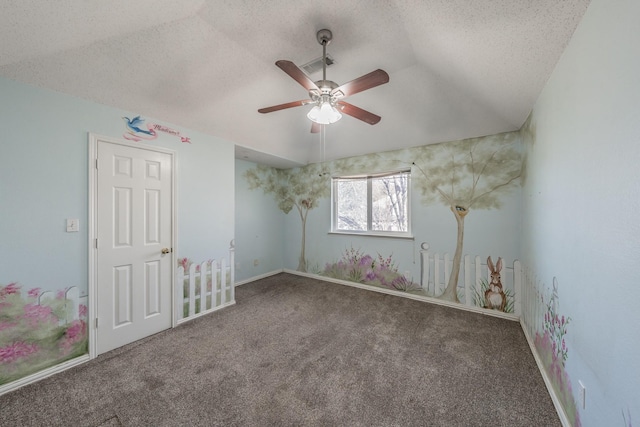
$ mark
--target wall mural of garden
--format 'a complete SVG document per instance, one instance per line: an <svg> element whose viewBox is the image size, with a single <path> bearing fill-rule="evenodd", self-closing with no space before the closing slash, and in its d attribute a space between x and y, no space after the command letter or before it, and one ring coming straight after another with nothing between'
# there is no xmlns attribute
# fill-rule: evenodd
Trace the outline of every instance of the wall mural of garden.
<svg viewBox="0 0 640 427"><path fill-rule="evenodd" d="M452 302L461 302L460 271L463 261L465 218L477 210L495 210L501 207L502 198L520 186L524 170L519 131L501 134L336 160L322 164L312 164L301 168L282 170L259 165L243 174L251 189L262 189L264 193L273 195L280 209L286 214L293 210L300 217L301 239L297 270L392 290L433 297ZM332 259L307 259L307 220L309 211L322 205L322 209L330 209L331 176L346 176L396 170L411 169L411 190L419 192L422 205L436 205L448 210L456 226L457 234L450 236L455 248L447 283L443 291L429 292L420 283L420 277L407 277L402 259L396 259L382 247L373 254L354 245L339 248ZM473 305L509 312L513 312L513 290L503 289L499 273L494 280L484 280L475 292ZM413 218L414 224L421 218Z"/></svg>
<svg viewBox="0 0 640 427"><path fill-rule="evenodd" d="M7 383L84 354L88 353L87 327L86 322L87 306L79 303L77 287L53 291L42 292L40 288L27 288L16 282L5 285L0 285L0 385Z"/></svg>

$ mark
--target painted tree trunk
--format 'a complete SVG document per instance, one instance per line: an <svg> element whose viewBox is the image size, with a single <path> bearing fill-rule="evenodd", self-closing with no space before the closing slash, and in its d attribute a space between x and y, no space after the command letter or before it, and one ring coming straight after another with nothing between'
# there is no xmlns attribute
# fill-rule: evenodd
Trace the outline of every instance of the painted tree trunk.
<svg viewBox="0 0 640 427"><path fill-rule="evenodd" d="M451 209L456 219L457 225L457 241L455 253L452 262L452 269L446 289L439 298L445 300L455 302L460 302L457 295L457 287L462 256L464 235L464 219L469 210L458 206L452 206Z"/></svg>
<svg viewBox="0 0 640 427"><path fill-rule="evenodd" d="M305 250L306 244L306 223L307 211L303 214L301 210L302 230L301 248L298 267L297 270L301 272L307 272L307 267Z"/></svg>

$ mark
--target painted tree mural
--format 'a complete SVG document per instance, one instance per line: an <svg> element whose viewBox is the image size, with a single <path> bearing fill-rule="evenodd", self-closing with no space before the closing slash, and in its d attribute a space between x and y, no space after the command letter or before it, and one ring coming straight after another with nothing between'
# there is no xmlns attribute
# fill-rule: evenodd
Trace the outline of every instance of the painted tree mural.
<svg viewBox="0 0 640 427"><path fill-rule="evenodd" d="M464 240L464 219L474 209L491 209L500 208L501 198L518 185L523 174L523 158L518 142L519 134L515 132L486 137L470 139L412 149L413 164L420 173L414 175L416 188L421 191L424 203L440 202L449 207L457 223L457 234L456 247L452 264L452 269L447 286L440 298L449 301L459 302L457 290Z"/></svg>
<svg viewBox="0 0 640 427"><path fill-rule="evenodd" d="M330 175L326 173L321 164L313 164L300 168L283 170L260 165L244 173L250 189L261 188L265 194L273 194L280 210L287 214L295 207L300 216L302 228L301 247L297 271L307 272L307 263L305 251L306 245L306 224L308 212L319 205L319 199L329 197L330 191Z"/></svg>

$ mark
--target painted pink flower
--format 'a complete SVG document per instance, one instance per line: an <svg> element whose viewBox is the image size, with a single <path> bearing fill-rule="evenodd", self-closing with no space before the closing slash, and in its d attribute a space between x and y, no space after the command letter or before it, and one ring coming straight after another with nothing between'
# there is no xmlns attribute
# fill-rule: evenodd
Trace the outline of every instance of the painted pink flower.
<svg viewBox="0 0 640 427"><path fill-rule="evenodd" d="M87 315L88 310L86 305L82 304L79 304L79 308L78 309L80 318L81 317L86 317Z"/></svg>
<svg viewBox="0 0 640 427"><path fill-rule="evenodd" d="M0 348L0 363L10 363L22 358L26 357L38 351L38 346L34 344L29 344L22 342L16 342Z"/></svg>
<svg viewBox="0 0 640 427"><path fill-rule="evenodd" d="M39 296L41 292L41 288L33 288L29 290L27 294L30 297L35 298L39 297Z"/></svg>
<svg viewBox="0 0 640 427"><path fill-rule="evenodd" d="M64 338L61 342L61 346L66 354L72 349L73 345L81 341L85 338L86 334L86 323L82 320L74 320L70 325L65 332Z"/></svg>
<svg viewBox="0 0 640 427"><path fill-rule="evenodd" d="M20 292L20 285L19 285L15 282L9 284L5 287L4 288L0 288L0 298L1 298L7 295L15 294L19 294Z"/></svg>
<svg viewBox="0 0 640 427"><path fill-rule="evenodd" d="M24 307L24 318L33 326L34 326L41 322L56 322L57 318L53 315L51 307L47 306L43 306L38 304L26 304Z"/></svg>
<svg viewBox="0 0 640 427"><path fill-rule="evenodd" d="M190 263L187 257L178 260L178 266L182 266L185 271L186 272Z"/></svg>
<svg viewBox="0 0 640 427"><path fill-rule="evenodd" d="M59 299L65 299L67 290L67 288L63 288L65 289L58 290L56 294L56 298Z"/></svg>

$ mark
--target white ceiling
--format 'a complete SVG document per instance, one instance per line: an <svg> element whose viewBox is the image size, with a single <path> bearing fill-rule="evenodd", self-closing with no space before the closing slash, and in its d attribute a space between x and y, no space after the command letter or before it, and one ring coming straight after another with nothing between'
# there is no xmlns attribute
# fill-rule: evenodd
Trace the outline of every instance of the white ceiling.
<svg viewBox="0 0 640 427"><path fill-rule="evenodd" d="M325 160L516 130L521 127L585 11L590 0L370 0L356 1L334 0L312 1L290 0L57 0L11 0L0 3L0 76L123 109L236 142L236 157L283 167L321 161L321 134L311 134L306 106L260 115L259 108L307 98L306 90L273 64L281 58L301 65L321 56L322 50L315 37L318 29L329 28L334 37L327 50L337 63L327 69L327 78L341 84L381 67L391 76L389 83L349 97L346 101L383 117L374 127L348 116L325 128ZM321 80L321 72L309 77Z"/></svg>

